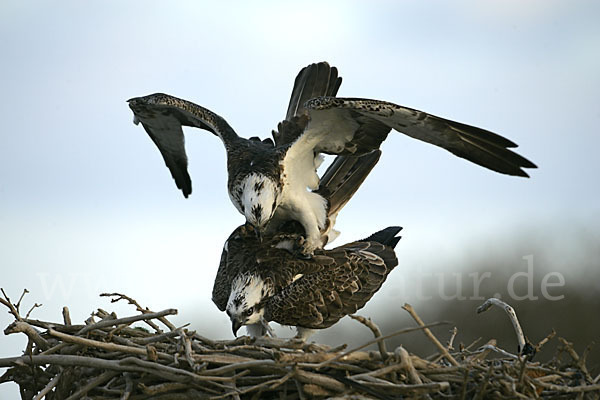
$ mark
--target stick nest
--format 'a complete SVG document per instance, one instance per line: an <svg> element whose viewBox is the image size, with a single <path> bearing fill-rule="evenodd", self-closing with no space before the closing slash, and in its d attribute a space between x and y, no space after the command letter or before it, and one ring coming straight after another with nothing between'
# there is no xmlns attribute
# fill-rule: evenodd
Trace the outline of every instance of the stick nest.
<svg viewBox="0 0 600 400"><path fill-rule="evenodd" d="M178 313L174 309L152 312L127 296L115 293L101 295L111 297L113 301L125 300L136 307L138 313L130 317L121 318L100 308L83 324L71 324L68 308L64 307L62 324L28 318L31 311L23 318L18 310L23 296L14 305L2 290L4 297L0 299L16 320L4 330L4 334L23 333L30 339L22 356L0 359L0 367L8 367L0 382L16 382L23 399L155 399L182 399L199 398L222 399L270 399L344 398L349 399L446 398L468 399L507 398L600 398L600 377L592 378L585 365L585 354L579 357L570 343L560 337L561 351L550 363L532 362L533 352L554 337L553 333L535 346L529 344L526 354L511 354L496 347L494 339L482 346L452 347L457 328L452 331L446 344L442 345L429 328L443 323L424 324L409 304L404 306L418 324L383 337L377 326L368 318L351 316L372 331L376 339L354 349L347 349L345 344L335 348L292 340L240 337L233 340L211 340L185 328L175 326L165 317ZM440 351L426 359L410 353L402 347L387 351L385 339L414 330L422 330ZM375 343L378 350L364 351L366 347ZM500 358L487 358L493 354Z"/></svg>

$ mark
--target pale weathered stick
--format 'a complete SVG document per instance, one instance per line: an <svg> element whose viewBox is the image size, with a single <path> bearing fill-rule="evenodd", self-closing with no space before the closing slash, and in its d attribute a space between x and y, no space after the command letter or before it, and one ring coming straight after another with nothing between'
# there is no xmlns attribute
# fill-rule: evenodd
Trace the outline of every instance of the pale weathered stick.
<svg viewBox="0 0 600 400"><path fill-rule="evenodd" d="M17 310L21 310L20 309L21 302L26 294L30 292L25 288L24 288L22 293L19 299L15 305L15 307Z"/></svg>
<svg viewBox="0 0 600 400"><path fill-rule="evenodd" d="M292 371L280 378L268 380L259 384L240 390L239 389L234 392L224 393L226 394L210 397L215 400L217 399L228 398L226 397L237 395L237 396L255 391L267 386L271 389L274 389L281 385L294 376L294 371Z"/></svg>
<svg viewBox="0 0 600 400"><path fill-rule="evenodd" d="M139 369L131 368L121 364L120 360L108 360L83 356L71 355L62 355L52 354L50 355L41 355L13 357L0 359L0 367L11 367L15 365L39 365L52 364L64 366L78 366L103 369L111 369L121 371L139 371Z"/></svg>
<svg viewBox="0 0 600 400"><path fill-rule="evenodd" d="M28 319L30 315L33 311L33 310L37 308L42 307L42 304L34 303L32 307L30 308L26 314L25 319ZM19 301L20 303L20 300Z"/></svg>
<svg viewBox="0 0 600 400"><path fill-rule="evenodd" d="M395 336L420 330L445 324L448 322L439 322L428 324L423 326L410 328L406 328L378 338L371 340L364 344L347 351L343 353L339 354L332 358L315 365L317 370L333 362L343 358L350 354L354 352L362 349L378 342L379 341L388 339Z"/></svg>
<svg viewBox="0 0 600 400"><path fill-rule="evenodd" d="M130 304L135 305L137 310L145 314L152 314L153 312L148 309L143 307L134 299L130 297L123 294L117 293L103 293L99 295L102 297L119 297L115 299L111 299L112 304L113 303L123 299L127 300ZM156 318L172 331L176 329L174 325L163 316L159 317ZM154 329L159 329L157 327Z"/></svg>
<svg viewBox="0 0 600 400"><path fill-rule="evenodd" d="M407 371L411 383L416 384L421 384L423 383L412 363L411 357L407 351L401 345L396 349L396 353L401 359L400 365L403 369Z"/></svg>
<svg viewBox="0 0 600 400"><path fill-rule="evenodd" d="M168 383L163 383L151 386L147 386L143 383L139 383L139 386L142 390L144 394L149 395L156 395L166 393L171 391L187 389L187 385L182 383L176 382L166 382Z"/></svg>
<svg viewBox="0 0 600 400"><path fill-rule="evenodd" d="M10 299L5 292L3 288L0 288L0 290L5 298L0 298L0 303L1 303L8 307L11 314L19 321L23 320L22 319L17 308L11 303ZM25 288L24 293L26 290Z"/></svg>
<svg viewBox="0 0 600 400"><path fill-rule="evenodd" d="M74 400L79 399L84 396L88 392L94 388L107 381L118 374L118 372L112 371L105 371L105 372L93 379L66 399L67 400Z"/></svg>
<svg viewBox="0 0 600 400"><path fill-rule="evenodd" d="M573 344L569 342L565 339L560 336L558 340L563 344L565 349L573 359L577 365L585 375L588 382L592 382L592 378L585 364L574 349Z"/></svg>
<svg viewBox="0 0 600 400"><path fill-rule="evenodd" d="M152 335L147 337L141 338L131 338L131 341L137 344L142 344L140 345L149 344L155 342L159 342L164 340L165 339L174 337L179 335L178 330L177 328L177 330L166 332L160 334ZM187 324L181 327L182 328L188 325Z"/></svg>
<svg viewBox="0 0 600 400"><path fill-rule="evenodd" d="M184 329L178 329L177 331L179 334L180 340L182 345L184 349L184 353L186 360L188 364L192 370L195 370L196 366L193 356L191 341L189 338L183 330Z"/></svg>
<svg viewBox="0 0 600 400"><path fill-rule="evenodd" d="M541 381L537 379L529 378L534 385L542 387L542 388L563 393L580 393L585 392L600 391L600 384L585 385L575 386L568 386L552 384Z"/></svg>
<svg viewBox="0 0 600 400"><path fill-rule="evenodd" d="M384 375L400 370L407 370L409 375L409 379L414 383L421 384L422 382L417 372L412 363L411 357L406 350L399 346L395 352L402 362L392 364L379 369L350 376L351 379L366 379L369 377L376 377Z"/></svg>
<svg viewBox="0 0 600 400"><path fill-rule="evenodd" d="M552 331L543 339L535 346L536 352L539 352L544 345L550 340L554 338L556 334L556 332L553 328Z"/></svg>
<svg viewBox="0 0 600 400"><path fill-rule="evenodd" d="M133 385L134 387L133 381L131 378L131 374L127 372L123 373L126 383L125 388L123 394L120 399L121 400L128 400L131 395L133 392Z"/></svg>
<svg viewBox="0 0 600 400"><path fill-rule="evenodd" d="M342 392L346 390L346 386L342 383L335 379L331 378L326 375L306 371L299 369L295 371L295 376L300 382L305 383L309 383L316 384L325 388L331 390L338 392Z"/></svg>
<svg viewBox="0 0 600 400"><path fill-rule="evenodd" d="M4 334L7 335L15 333L24 333L43 350L46 350L50 348L50 345L47 340L40 336L39 332L36 331L32 326L27 323L23 321L15 321L4 330Z"/></svg>
<svg viewBox="0 0 600 400"><path fill-rule="evenodd" d="M519 357L495 346L496 345L487 344L482 346L478 349L478 351L485 352L489 350L489 351L493 351L502 355L506 357L514 359L518 359Z"/></svg>
<svg viewBox="0 0 600 400"><path fill-rule="evenodd" d="M143 356L147 355L147 350L142 347L135 347L117 344L109 342L102 342L77 336L70 335L53 330L51 327L48 331L50 335L57 337L66 342L78 344L89 347L101 348L108 351L115 351ZM173 358L166 353L158 352L159 357L166 360L170 360Z"/></svg>
<svg viewBox="0 0 600 400"><path fill-rule="evenodd" d="M369 328L373 333L376 339L382 336L379 328L370 318L366 318L359 315L349 315L349 317L353 319L358 321ZM377 344L383 361L385 361L387 357L387 350L384 341L378 341Z"/></svg>
<svg viewBox="0 0 600 400"><path fill-rule="evenodd" d="M440 382L420 384L395 384L388 382L384 383L368 382L362 383L367 386L375 388L380 389L388 393L399 394L406 394L416 392L420 393L423 392L444 391L448 389L450 386L449 382Z"/></svg>
<svg viewBox="0 0 600 400"><path fill-rule="evenodd" d="M147 313L129 317L114 319L106 319L86 326L81 329L76 335L81 335L91 330L111 326L123 324L130 324L142 320L158 318L163 317L167 315L175 315L179 312L175 309L167 309L162 311L153 313Z"/></svg>
<svg viewBox="0 0 600 400"><path fill-rule="evenodd" d="M53 377L44 388L44 389L37 394L33 399L34 400L40 400L43 398L57 385L62 374L62 371L61 371Z"/></svg>
<svg viewBox="0 0 600 400"><path fill-rule="evenodd" d="M66 306L64 306L62 310L63 319L64 325L72 325L69 308Z"/></svg>
<svg viewBox="0 0 600 400"><path fill-rule="evenodd" d="M490 365L486 374L480 386L476 396L475 396L474 400L479 400L483 399L486 392L487 387L490 381L490 378L493 371L494 364L490 364Z"/></svg>
<svg viewBox="0 0 600 400"><path fill-rule="evenodd" d="M496 339L490 339L487 343L472 354L467 357L466 360L468 363L477 362L484 360L486 358L488 354L492 352L492 348L494 348L494 350L497 343Z"/></svg>
<svg viewBox="0 0 600 400"><path fill-rule="evenodd" d="M240 369L249 368L260 366L276 366L275 360L253 360L251 361L239 362L228 365L221 367L207 370L203 371L203 375L208 376L221 376L226 373Z"/></svg>
<svg viewBox="0 0 600 400"><path fill-rule="evenodd" d="M435 344L447 360L454 366L458 366L460 364L449 353L447 348L442 345L439 341L433 334L430 329L428 329L424 323L410 304L406 303L402 308L408 312L413 318L423 329L424 334Z"/></svg>
<svg viewBox="0 0 600 400"><path fill-rule="evenodd" d="M448 351L454 350L453 345L453 343L458 331L457 327L454 327L452 331L451 332L451 336L448 342L447 347Z"/></svg>
<svg viewBox="0 0 600 400"><path fill-rule="evenodd" d="M323 362L339 356L334 353L286 353L278 353L276 356L276 360L282 363L301 363L314 364ZM363 352L357 351L344 356L344 362L357 362L371 360L372 358L368 352Z"/></svg>
<svg viewBox="0 0 600 400"><path fill-rule="evenodd" d="M486 311L494 305L503 309L507 314L512 324L516 334L518 342L518 353L522 352L526 345L526 341L521 327L513 307L502 301L496 298L488 298L482 305L477 308L477 313L481 313Z"/></svg>

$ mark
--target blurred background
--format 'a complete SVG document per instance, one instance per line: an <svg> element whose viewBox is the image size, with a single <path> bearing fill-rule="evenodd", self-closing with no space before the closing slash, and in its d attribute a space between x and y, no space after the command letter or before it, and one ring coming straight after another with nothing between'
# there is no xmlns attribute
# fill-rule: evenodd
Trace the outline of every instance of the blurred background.
<svg viewBox="0 0 600 400"><path fill-rule="evenodd" d="M334 245L361 238L388 225L404 226L397 252L400 262L380 291L359 314L370 317L387 333L415 324L400 305L410 302L425 321L448 320L453 324L433 330L445 342L453 325L459 329L455 344L496 338L500 347L516 352L516 341L510 322L499 308L477 316L474 309L488 297L498 296L514 306L527 335L534 344L553 330L574 343L578 352L600 337L600 162L598 158L600 113L600 4L592 1L514 0L429 2L393 1L276 2L116 1L92 2L3 2L0 6L1 153L0 162L0 284L15 303L24 288L30 291L21 305L24 312L35 302L44 304L32 312L34 318L61 322L61 307L69 306L73 322L83 322L98 306L126 317L136 310L98 297L101 292L123 292L156 311L173 307L180 311L173 323L186 324L208 338L232 338L229 321L209 300L223 242L243 219L228 200L224 149L220 141L206 132L187 130L186 141L194 192L187 201L178 191L157 149L140 126L134 126L126 99L160 91L191 100L220 114L243 136L268 136L285 114L294 77L306 64L325 60L338 67L344 79L338 95L386 100L498 132L521 145L517 151L540 166L526 179L500 175L471 164L444 151L399 134L391 134L382 147L384 156L358 193L338 217L337 228L343 232ZM372 338L369 330L346 317L339 324L311 338L316 342L357 344ZM419 331L397 339L390 347L401 343L410 351L425 357L435 350ZM0 336L0 357L19 356L26 345L25 335ZM0 398L17 398L16 384L0 385ZM599 352L595 347L588 358L598 374ZM539 354L540 360L553 358L551 343ZM0 325L5 328L13 318L2 311ZM280 328L281 336L294 334L287 328Z"/></svg>

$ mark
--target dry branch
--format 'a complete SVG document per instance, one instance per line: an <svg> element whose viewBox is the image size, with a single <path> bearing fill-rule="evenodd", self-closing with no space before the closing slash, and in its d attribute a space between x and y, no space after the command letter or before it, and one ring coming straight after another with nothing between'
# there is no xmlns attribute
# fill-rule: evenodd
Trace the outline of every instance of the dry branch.
<svg viewBox="0 0 600 400"><path fill-rule="evenodd" d="M449 353L447 348L443 346L437 338L436 338L428 327L425 327L424 323L410 304L405 304L402 308L408 312L419 325L419 326L423 327L423 331L426 336L430 338L430 339L438 348L444 356L451 364L456 366L459 365L452 355Z"/></svg>
<svg viewBox="0 0 600 400"><path fill-rule="evenodd" d="M481 313L486 311L492 307L492 306L496 306L501 308L505 311L511 322L515 331L517 337L518 345L518 354L525 350L526 346L526 340L524 334L513 307L502 301L496 298L488 298L482 305L477 308L477 313Z"/></svg>

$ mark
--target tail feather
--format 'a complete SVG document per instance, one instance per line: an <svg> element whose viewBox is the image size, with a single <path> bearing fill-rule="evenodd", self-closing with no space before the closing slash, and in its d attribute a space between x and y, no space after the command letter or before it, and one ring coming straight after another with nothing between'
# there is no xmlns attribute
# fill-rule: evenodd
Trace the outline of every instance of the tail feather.
<svg viewBox="0 0 600 400"><path fill-rule="evenodd" d="M308 117L304 104L310 99L322 96L328 96L335 97L341 84L342 78L338 76L338 69L330 66L327 62L321 62L308 65L302 69L296 77L290 98L285 120L279 123L276 131L271 132L277 146L285 145L294 142L303 132L308 122Z"/></svg>
<svg viewBox="0 0 600 400"><path fill-rule="evenodd" d="M372 152L361 156L338 156L325 172L321 178L319 187L316 192L328 200L329 205L328 216L335 216L346 204L362 184L368 175L377 163L381 155L381 150L376 150Z"/></svg>
<svg viewBox="0 0 600 400"><path fill-rule="evenodd" d="M396 236L402 229L402 227L396 226L390 226L373 234L366 239L360 240L363 242L377 242L390 247L395 248L395 247L401 238L400 236Z"/></svg>
<svg viewBox="0 0 600 400"><path fill-rule="evenodd" d="M311 64L301 70L297 76L295 81L286 115L286 120L292 120L293 116L298 116L304 114L304 104L309 100L316 97L325 96L335 96L341 84L342 78L338 76L338 71L336 67L332 67L326 62L320 62Z"/></svg>

